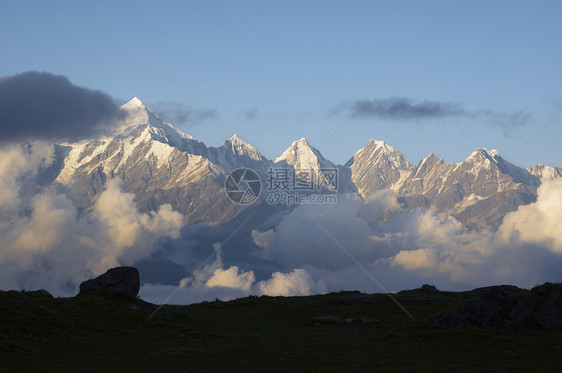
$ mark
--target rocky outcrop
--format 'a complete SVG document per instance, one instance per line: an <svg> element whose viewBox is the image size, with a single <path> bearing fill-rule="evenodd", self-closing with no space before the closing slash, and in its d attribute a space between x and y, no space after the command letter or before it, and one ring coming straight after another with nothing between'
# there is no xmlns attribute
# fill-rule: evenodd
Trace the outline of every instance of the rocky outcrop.
<svg viewBox="0 0 562 373"><path fill-rule="evenodd" d="M457 308L443 315L436 322L432 326L445 327L467 325L490 326L537 326L549 329L562 330L562 284L545 283L530 290L526 290L511 286L495 286L472 290L476 297L466 302Z"/></svg>
<svg viewBox="0 0 562 373"><path fill-rule="evenodd" d="M88 280L80 284L80 294L95 292L110 295L132 298L136 297L140 288L140 280L139 271L133 267L118 267L116 268L110 269L105 273L93 279Z"/></svg>

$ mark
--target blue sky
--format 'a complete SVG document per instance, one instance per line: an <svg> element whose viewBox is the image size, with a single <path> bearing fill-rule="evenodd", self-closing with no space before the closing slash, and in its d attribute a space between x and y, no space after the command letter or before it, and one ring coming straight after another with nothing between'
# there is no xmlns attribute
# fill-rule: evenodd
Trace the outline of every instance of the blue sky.
<svg viewBox="0 0 562 373"><path fill-rule="evenodd" d="M497 148L505 158L523 167L539 163L562 166L562 77L561 70L562 3L558 1L505 1L345 2L341 1L169 2L62 2L0 1L0 77L33 70L65 75L75 84L103 91L122 101L137 96L152 108L173 106L193 114L186 123L173 123L208 145L219 145L228 135L210 119L197 113L198 107L152 59L157 59L203 106L212 111L229 133L236 133L260 149L268 159L279 155L294 140L305 136L313 146L319 146L393 71L409 57L408 61L344 127L320 148L325 157L342 164L371 138L383 140L401 150L413 164L431 152L450 162L465 159L476 147Z"/></svg>

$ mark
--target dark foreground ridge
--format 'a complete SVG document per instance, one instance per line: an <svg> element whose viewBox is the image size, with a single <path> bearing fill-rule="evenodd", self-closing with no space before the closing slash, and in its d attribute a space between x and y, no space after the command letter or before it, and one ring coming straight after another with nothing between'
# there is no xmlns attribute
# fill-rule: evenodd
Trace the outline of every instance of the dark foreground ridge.
<svg viewBox="0 0 562 373"><path fill-rule="evenodd" d="M562 363L561 300L562 285L549 283L527 290L511 286L496 286L465 292L443 292L429 285L395 294L396 299L420 321L414 324L385 294L365 294L357 292L343 292L303 297L284 297L252 296L227 302L217 301L184 306L164 306L154 317L148 318L158 307L137 298L136 269L124 267L82 283L80 294L71 298L54 298L45 290L0 292L0 371L241 371L395 371L557 371Z"/></svg>

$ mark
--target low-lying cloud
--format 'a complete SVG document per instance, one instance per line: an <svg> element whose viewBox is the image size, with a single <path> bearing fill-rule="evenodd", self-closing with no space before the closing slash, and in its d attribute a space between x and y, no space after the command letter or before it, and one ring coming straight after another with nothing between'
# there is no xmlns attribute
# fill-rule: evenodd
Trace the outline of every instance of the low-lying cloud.
<svg viewBox="0 0 562 373"><path fill-rule="evenodd" d="M103 131L115 121L126 116L115 104L112 98L103 92L73 85L67 77L44 72L30 71L15 75L0 77L0 141L48 139L72 141L90 137Z"/></svg>
<svg viewBox="0 0 562 373"><path fill-rule="evenodd" d="M183 279L178 293L186 303L217 298L228 299L250 295L305 295L345 289L373 292L382 290L357 265L338 244L342 245L389 290L395 291L431 283L442 289L463 290L494 284L511 284L528 287L547 281L562 281L562 236L558 228L562 217L562 179L546 181L538 188L536 201L506 215L498 231L468 232L454 217L420 209L402 211L393 190L378 191L366 200L355 194L339 195L337 205L302 205L287 213L267 229L252 231L247 264L239 257L235 263L223 261L220 244L215 245L216 259ZM162 205L157 212L141 213L136 207L133 194L122 192L120 180L110 179L96 201L87 211L80 213L71 200L53 185L44 186L38 182L41 172L50 166L54 159L53 146L37 142L30 145L8 145L0 150L0 288L29 289L44 288L58 295L75 295L78 284L85 279L97 275L114 266L129 265L159 253L164 241L178 237L184 218L168 205ZM163 302L175 287L144 285L141 294L151 301ZM182 264L196 263L196 255L182 246Z"/></svg>
<svg viewBox="0 0 562 373"><path fill-rule="evenodd" d="M300 206L284 217L275 228L263 232L253 231L254 242L260 247L264 258L282 263L288 272L293 268L305 268L314 281L323 281L331 292L340 289L381 291L318 225L317 221L360 262L377 277L391 290L399 290L408 287L416 287L426 282L433 282L442 288L461 290L487 285L507 283L528 287L547 281L562 281L559 267L562 263L562 238L557 227L562 217L562 180L545 182L539 189L537 201L508 214L497 232L467 232L459 222L451 216L436 214L430 210L404 211L385 224L372 210L377 208L378 201L363 202L359 197L350 195L340 198L338 206Z"/></svg>
<svg viewBox="0 0 562 373"><path fill-rule="evenodd" d="M179 231L183 223L183 216L166 205L162 205L158 212L140 213L136 207L133 194L122 193L120 180L115 179L109 180L104 190L90 210L81 214L71 200L53 186L29 188L29 184L33 184L42 167L48 166L53 158L53 146L37 144L30 146L10 145L0 150L0 196L10 196L11 200L0 205L0 234L2 238L0 245L0 289L31 289L44 288L58 295L69 295L75 292L79 283L89 277L101 274L107 269L120 265L129 265L152 254L158 249L160 240L179 237Z"/></svg>

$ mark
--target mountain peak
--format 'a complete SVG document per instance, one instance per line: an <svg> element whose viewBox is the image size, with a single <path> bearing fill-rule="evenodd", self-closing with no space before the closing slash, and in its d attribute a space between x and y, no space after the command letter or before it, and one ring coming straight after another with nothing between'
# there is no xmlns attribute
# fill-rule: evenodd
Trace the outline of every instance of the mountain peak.
<svg viewBox="0 0 562 373"><path fill-rule="evenodd" d="M496 158L499 158L499 154L497 150L494 149L490 151L484 148L476 148L464 162L469 161L483 161L488 160L492 162L497 162Z"/></svg>
<svg viewBox="0 0 562 373"><path fill-rule="evenodd" d="M311 146L305 138L301 138L301 139L293 141L290 146L286 149L282 155L274 160L275 161L283 159L283 160L287 160L287 157L292 158L300 156L301 157L305 155L309 156L310 155L323 158L320 154L318 150Z"/></svg>
<svg viewBox="0 0 562 373"><path fill-rule="evenodd" d="M311 147L307 140L304 137L298 140L296 140L290 145L293 146L306 146L311 148Z"/></svg>
<svg viewBox="0 0 562 373"><path fill-rule="evenodd" d="M284 151L282 155L273 160L275 163L283 161L298 168L306 168L317 169L323 167L334 167L333 163L325 159L320 152L320 151L311 146L305 138L300 139L292 142L292 144Z"/></svg>
<svg viewBox="0 0 562 373"><path fill-rule="evenodd" d="M234 134L228 139L223 141L222 146L225 147L238 147L242 146L244 147L248 146L254 148L253 146L249 144L244 141L236 134Z"/></svg>
<svg viewBox="0 0 562 373"><path fill-rule="evenodd" d="M238 143L243 142L241 138L240 138L236 133L232 135L228 140L234 143Z"/></svg>
<svg viewBox="0 0 562 373"><path fill-rule="evenodd" d="M500 156L499 152L495 149L493 149L487 152L493 157L496 158L496 157L500 157Z"/></svg>
<svg viewBox="0 0 562 373"><path fill-rule="evenodd" d="M137 97L136 96L129 100L128 102L121 106L124 109L133 109L142 108L146 107L142 101Z"/></svg>
<svg viewBox="0 0 562 373"><path fill-rule="evenodd" d="M259 151L255 147L250 144L245 142L236 134L233 134L230 138L226 140L222 143L222 147L229 150L233 155L241 156L245 155L252 159L259 160L263 158Z"/></svg>
<svg viewBox="0 0 562 373"><path fill-rule="evenodd" d="M376 151L377 149L381 149L383 152L387 154L391 153L396 152L395 148L389 145L384 141L371 138L365 147Z"/></svg>

